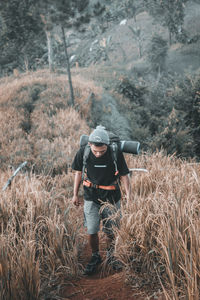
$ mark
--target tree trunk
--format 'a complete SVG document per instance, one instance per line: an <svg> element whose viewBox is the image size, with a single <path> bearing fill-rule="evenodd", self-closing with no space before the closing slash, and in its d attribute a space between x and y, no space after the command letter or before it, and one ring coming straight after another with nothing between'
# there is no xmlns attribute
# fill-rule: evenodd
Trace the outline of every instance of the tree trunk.
<svg viewBox="0 0 200 300"><path fill-rule="evenodd" d="M172 43L172 35L170 29L168 29L169 33L169 44L171 47Z"/></svg>
<svg viewBox="0 0 200 300"><path fill-rule="evenodd" d="M126 62L127 60L127 56L125 51L121 45L117 43L114 44L117 45L116 48L116 50L118 46L118 48L121 52L123 57L123 62Z"/></svg>
<svg viewBox="0 0 200 300"><path fill-rule="evenodd" d="M48 60L49 68L50 72L53 72L54 68L53 61L53 55L52 40L52 36L51 31L45 30L46 35L47 39L48 55Z"/></svg>
<svg viewBox="0 0 200 300"><path fill-rule="evenodd" d="M140 38L138 41L138 48L139 54L139 58L142 58L142 42Z"/></svg>
<svg viewBox="0 0 200 300"><path fill-rule="evenodd" d="M74 95L72 81L71 76L71 72L70 67L69 58L67 50L67 46L66 41L65 34L63 26L61 26L63 40L64 46L65 55L66 59L67 67L68 79L69 83L70 93L71 106L75 107L74 106L75 104L74 101Z"/></svg>

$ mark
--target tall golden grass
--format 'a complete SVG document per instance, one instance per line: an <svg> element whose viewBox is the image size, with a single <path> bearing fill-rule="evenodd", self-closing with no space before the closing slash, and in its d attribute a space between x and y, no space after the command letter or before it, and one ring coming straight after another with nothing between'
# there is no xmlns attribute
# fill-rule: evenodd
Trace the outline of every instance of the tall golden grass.
<svg viewBox="0 0 200 300"><path fill-rule="evenodd" d="M47 296L53 299L58 299L63 286L73 278L79 276L80 268L78 259L81 248L81 240L80 227L81 223L77 210L72 207L71 200L71 190L65 191L71 183L72 178L72 174L58 176L53 179L49 176L29 174L21 174L16 177L10 189L1 192L0 207L0 220L1 224L0 235L0 299L46 299ZM1 174L0 182L1 188L5 182L5 179L11 175L11 171Z"/></svg>
<svg viewBox="0 0 200 300"><path fill-rule="evenodd" d="M124 205L123 210L122 224L117 233L116 253L125 266L127 271L127 277L133 285L135 273L141 278L141 282L145 282L151 284L156 283L160 283L163 289L166 299L182 299L197 300L200 296L200 232L200 179L199 175L200 171L200 165L194 162L190 162L182 161L172 156L166 156L162 152L151 155L142 155L129 161L134 168L143 167L147 169L148 173L135 172L131 178L133 193L132 202L128 207Z"/></svg>
<svg viewBox="0 0 200 300"><path fill-rule="evenodd" d="M60 174L65 171L74 154L74 149L78 149L79 145L79 138L81 134L90 132L84 120L89 117L90 105L92 103L86 101L91 93L97 94L100 89L96 87L91 81L84 80L79 76L75 76L73 81L75 98L75 109L70 109L69 104L70 104L67 78L66 74L51 74L44 70L33 73L22 74L17 78L4 78L0 80L0 122L1 126L0 137L0 157L1 169L6 170L8 165L15 167L22 162L27 160L30 166L35 172L49 174L49 173Z"/></svg>
<svg viewBox="0 0 200 300"><path fill-rule="evenodd" d="M78 261L79 253L82 244L81 240L80 227L82 220L71 204L73 188L73 175L70 168L70 164L79 145L80 134L89 134L89 129L85 121L91 105L84 100L92 93L96 93L95 86L88 81L87 90L85 80L81 88L81 77L74 81L74 85L76 108L69 107L68 90L68 84L66 75L51 74L44 70L33 73L22 74L16 78L4 78L0 80L0 162L1 166L0 181L1 196L0 203L0 299L5 300L26 299L59 299L62 287L73 277L77 277L81 269ZM2 192L3 187L15 168L26 159L27 166L14 180L11 187Z"/></svg>

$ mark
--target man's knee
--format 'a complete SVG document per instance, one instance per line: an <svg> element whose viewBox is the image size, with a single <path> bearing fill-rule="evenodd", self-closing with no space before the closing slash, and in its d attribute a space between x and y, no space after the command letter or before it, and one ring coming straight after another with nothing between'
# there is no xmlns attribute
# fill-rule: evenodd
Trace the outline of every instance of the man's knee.
<svg viewBox="0 0 200 300"><path fill-rule="evenodd" d="M87 233L90 234L94 234L98 233L98 232L100 228L100 223L99 210L97 206L91 201L85 201L84 204L84 224L86 228L87 226Z"/></svg>
<svg viewBox="0 0 200 300"><path fill-rule="evenodd" d="M98 233L100 229L99 224L95 223L97 224L86 224L87 229L87 233L90 235L94 235L98 234Z"/></svg>

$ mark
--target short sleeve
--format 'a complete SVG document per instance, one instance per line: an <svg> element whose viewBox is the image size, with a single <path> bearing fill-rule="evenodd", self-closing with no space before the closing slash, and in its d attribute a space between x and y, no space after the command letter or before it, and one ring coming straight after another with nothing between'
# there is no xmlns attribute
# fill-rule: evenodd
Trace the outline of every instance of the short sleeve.
<svg viewBox="0 0 200 300"><path fill-rule="evenodd" d="M84 149L80 148L76 154L72 163L72 169L76 171L82 171L83 165L83 153Z"/></svg>
<svg viewBox="0 0 200 300"><path fill-rule="evenodd" d="M129 174L129 170L125 159L123 154L120 150L118 153L118 157L117 161L119 173L120 176L125 176L125 175Z"/></svg>

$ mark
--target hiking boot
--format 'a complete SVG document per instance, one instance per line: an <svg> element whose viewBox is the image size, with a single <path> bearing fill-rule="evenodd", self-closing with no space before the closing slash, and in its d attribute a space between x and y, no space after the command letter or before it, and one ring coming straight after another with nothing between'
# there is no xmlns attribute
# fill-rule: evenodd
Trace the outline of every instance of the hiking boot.
<svg viewBox="0 0 200 300"><path fill-rule="evenodd" d="M85 275L91 275L95 273L97 269L97 267L102 261L100 254L99 253L95 254L97 253L93 254L90 261L87 265L83 273Z"/></svg>

